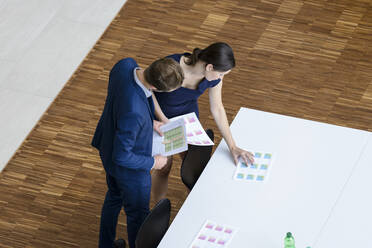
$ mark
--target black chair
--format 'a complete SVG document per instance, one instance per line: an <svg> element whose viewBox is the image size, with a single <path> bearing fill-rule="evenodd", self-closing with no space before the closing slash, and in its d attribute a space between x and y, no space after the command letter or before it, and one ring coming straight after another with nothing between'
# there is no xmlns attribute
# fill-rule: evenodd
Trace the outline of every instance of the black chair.
<svg viewBox="0 0 372 248"><path fill-rule="evenodd" d="M188 150L183 160L181 167L181 178L183 182L188 188L191 191L196 182L210 159L212 151L213 146L201 146L189 145ZM212 141L214 141L214 135L213 130L209 129L205 131Z"/></svg>
<svg viewBox="0 0 372 248"><path fill-rule="evenodd" d="M171 206L169 199L164 199L160 200L147 216L141 226L137 234L136 241L136 248L156 248L159 244L161 240L166 232L169 226Z"/></svg>

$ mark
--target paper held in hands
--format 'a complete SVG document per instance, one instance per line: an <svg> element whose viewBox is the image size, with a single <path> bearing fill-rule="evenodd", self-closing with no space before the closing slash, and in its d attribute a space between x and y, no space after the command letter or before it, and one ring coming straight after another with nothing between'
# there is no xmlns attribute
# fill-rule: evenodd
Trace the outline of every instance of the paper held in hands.
<svg viewBox="0 0 372 248"><path fill-rule="evenodd" d="M183 120L186 127L186 135L187 143L189 144L201 146L205 146L214 145L214 144L205 131L194 112L191 113L175 117L169 120L173 121L182 119Z"/></svg>
<svg viewBox="0 0 372 248"><path fill-rule="evenodd" d="M163 133L163 136L160 136L155 130L153 133L153 141L152 156L158 155L167 156L173 155L187 150L188 148L186 140L186 130L184 121L181 119L179 120L175 120L161 126L160 129Z"/></svg>

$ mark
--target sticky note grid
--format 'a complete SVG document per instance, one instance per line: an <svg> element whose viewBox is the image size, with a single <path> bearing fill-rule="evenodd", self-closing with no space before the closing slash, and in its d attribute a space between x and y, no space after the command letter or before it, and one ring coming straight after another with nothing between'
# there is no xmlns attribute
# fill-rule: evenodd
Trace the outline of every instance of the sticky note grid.
<svg viewBox="0 0 372 248"><path fill-rule="evenodd" d="M225 225L219 224L213 221L207 220L203 225L201 229L195 238L190 247L191 248L219 248L228 247L228 245L237 231L237 228Z"/></svg>
<svg viewBox="0 0 372 248"><path fill-rule="evenodd" d="M254 160L255 160L253 164L247 164L242 160L240 159L234 174L234 178L235 180L251 182L263 182L267 181L268 175L270 170L272 166L273 154L270 152L254 152Z"/></svg>

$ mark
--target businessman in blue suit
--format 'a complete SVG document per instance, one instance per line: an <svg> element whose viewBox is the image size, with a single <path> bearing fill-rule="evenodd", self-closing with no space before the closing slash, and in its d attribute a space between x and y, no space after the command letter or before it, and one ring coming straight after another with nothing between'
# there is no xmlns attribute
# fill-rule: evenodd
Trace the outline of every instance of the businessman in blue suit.
<svg viewBox="0 0 372 248"><path fill-rule="evenodd" d="M107 96L103 112L99 121L91 144L98 149L106 174L106 179L108 188L102 209L101 217L99 243L99 248L114 248L117 222L120 211L123 206L127 217L127 229L130 248L134 248L138 229L149 212L149 204L151 188L150 169L161 169L167 162L166 157L160 156L152 157L152 144L153 130L158 128L160 124L154 120L154 105L152 99L152 91L160 91L164 92L171 91L181 86L183 79L183 71L177 62L169 58L158 59L145 69L140 69L135 60L131 58L127 58L118 62L112 69L110 73Z"/></svg>

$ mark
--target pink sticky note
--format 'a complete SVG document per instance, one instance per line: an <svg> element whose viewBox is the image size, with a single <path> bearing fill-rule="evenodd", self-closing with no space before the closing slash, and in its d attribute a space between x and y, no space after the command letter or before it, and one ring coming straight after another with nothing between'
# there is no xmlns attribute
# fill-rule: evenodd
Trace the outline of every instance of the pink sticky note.
<svg viewBox="0 0 372 248"><path fill-rule="evenodd" d="M224 232L230 234L232 233L232 229L226 228Z"/></svg>
<svg viewBox="0 0 372 248"><path fill-rule="evenodd" d="M191 123L195 122L195 118L191 117L190 118L189 116L188 121Z"/></svg>
<svg viewBox="0 0 372 248"><path fill-rule="evenodd" d="M187 133L188 138L189 137L192 137L193 135L193 133Z"/></svg>
<svg viewBox="0 0 372 248"><path fill-rule="evenodd" d="M209 222L205 227L209 229L212 229L214 225L213 224L209 224Z"/></svg>
<svg viewBox="0 0 372 248"><path fill-rule="evenodd" d="M223 229L223 227L222 226L218 226L214 229L217 231L222 231Z"/></svg>
<svg viewBox="0 0 372 248"><path fill-rule="evenodd" d="M198 237L198 239L203 240L207 239L206 238L206 236L202 234Z"/></svg>
<svg viewBox="0 0 372 248"><path fill-rule="evenodd" d="M210 141L203 141L204 144L210 144Z"/></svg>
<svg viewBox="0 0 372 248"><path fill-rule="evenodd" d="M202 131L198 130L196 131L195 132L196 135L201 135L202 133Z"/></svg>
<svg viewBox="0 0 372 248"><path fill-rule="evenodd" d="M226 243L226 241L221 239L217 242L217 243L221 245L225 245Z"/></svg>
<svg viewBox="0 0 372 248"><path fill-rule="evenodd" d="M217 239L213 237L209 237L208 241L214 243L216 240Z"/></svg>

